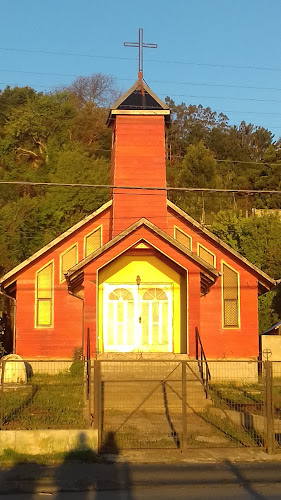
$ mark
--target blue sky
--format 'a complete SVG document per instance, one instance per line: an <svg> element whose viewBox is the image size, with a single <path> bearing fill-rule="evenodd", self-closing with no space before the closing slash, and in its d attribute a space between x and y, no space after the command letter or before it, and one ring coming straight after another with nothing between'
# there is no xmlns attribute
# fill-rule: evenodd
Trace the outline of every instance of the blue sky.
<svg viewBox="0 0 281 500"><path fill-rule="evenodd" d="M163 99L168 95L178 102L209 106L215 111L227 114L231 124L239 124L242 120L269 128L275 135L276 140L281 134L281 60L280 56L281 36L280 22L281 14L281 0L192 0L144 0L140 2L125 0L32 0L11 0L1 4L0 59L0 89L8 85L28 85L38 90L47 91L71 83L76 76L100 72L114 76L119 86L125 90L133 84L137 76L137 49L123 47L123 41L137 41L139 27L144 28L144 41L159 44L156 50L148 49L144 50L144 77L153 90Z"/></svg>

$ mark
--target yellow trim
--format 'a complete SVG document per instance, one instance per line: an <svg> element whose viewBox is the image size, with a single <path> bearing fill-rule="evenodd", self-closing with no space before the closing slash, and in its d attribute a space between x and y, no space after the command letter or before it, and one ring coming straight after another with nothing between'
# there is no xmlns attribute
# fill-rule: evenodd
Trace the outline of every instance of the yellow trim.
<svg viewBox="0 0 281 500"><path fill-rule="evenodd" d="M54 278L55 270L54 259L53 259L47 263L35 272L35 313L34 318L35 316L35 321L34 328L39 329L50 329L54 328ZM51 311L51 318L52 320L50 325L38 325L37 323L38 317L37 319L38 313L38 297L37 276L39 272L40 272L50 265L51 263L52 265L52 287L51 289L52 293L51 304L52 302Z"/></svg>
<svg viewBox="0 0 281 500"><path fill-rule="evenodd" d="M200 256L199 248L201 247L202 248L206 251L212 255L213 255L214 259L213 267L216 268L216 255L203 245L202 244L198 242L197 245L197 255L203 260L209 264L206 260L201 257Z"/></svg>
<svg viewBox="0 0 281 500"><path fill-rule="evenodd" d="M241 319L240 288L240 273L226 262L222 260L221 263L221 268L222 278L221 285L222 305L222 328L225 330L230 330L228 329L235 330L239 330L241 327ZM224 278L223 267L224 265L228 267L237 274L238 278L237 283L238 281L238 300L237 298L238 306L238 326L224 326L224 295L223 290L224 290L223 286L224 282Z"/></svg>
<svg viewBox="0 0 281 500"><path fill-rule="evenodd" d="M100 244L100 248L103 244L103 226L102 224L96 227L96 228L86 235L84 237L83 254L85 259L87 257L86 252L86 242L87 238L100 229L101 231Z"/></svg>
<svg viewBox="0 0 281 500"><path fill-rule="evenodd" d="M76 243L72 245L63 252L60 254L60 258L59 275L59 283L63 283L65 280L65 278L61 279L63 267L62 269L62 260L63 256L73 248L76 247L76 259L75 266L78 262L78 242L76 242Z"/></svg>
<svg viewBox="0 0 281 500"><path fill-rule="evenodd" d="M190 246L189 250L192 251L193 245L193 241L192 237L180 228L178 226L174 225L174 238L176 241L180 241L176 238L176 230L180 231L182 234L188 238L189 238L190 242Z"/></svg>
<svg viewBox="0 0 281 500"><path fill-rule="evenodd" d="M96 272L96 293L97 313L97 317L100 319L96 322L97 342L96 348L99 352L103 352L103 337L102 318L102 314L98 311L103 310L103 281L100 277L101 273L112 263L127 252L128 248L132 248L136 244L143 241L149 246L155 249L161 255L167 255L169 261L173 262L181 269L185 272L184 279L186 278L186 292L187 296L186 311L186 320L187 342L187 351L189 354L189 279L188 270L174 259L170 257L164 252L144 238L142 237L135 243L129 247L122 250L120 253L98 268Z"/></svg>
<svg viewBox="0 0 281 500"><path fill-rule="evenodd" d="M162 109L156 110L128 110L112 109L111 112L112 115L170 115L170 110L164 110L166 109L160 110Z"/></svg>
<svg viewBox="0 0 281 500"><path fill-rule="evenodd" d="M172 326L172 352L180 352L181 344L181 335L186 333L182 331L183 326L181 316L181 310L182 306L185 308L181 301L181 287L182 283L180 274L161 261L161 258L153 256L123 256L114 260L110 266L105 266L99 271L98 282L99 295L98 299L99 305L98 337L99 347L99 351L104 351L103 313L104 299L103 293L104 289L104 284L110 284L116 286L125 285L129 287L132 286L137 287L136 278L138 274L141 276L141 283L140 287L149 285L150 287L161 286L171 286L172 314L171 324ZM137 344L136 349L138 350Z"/></svg>

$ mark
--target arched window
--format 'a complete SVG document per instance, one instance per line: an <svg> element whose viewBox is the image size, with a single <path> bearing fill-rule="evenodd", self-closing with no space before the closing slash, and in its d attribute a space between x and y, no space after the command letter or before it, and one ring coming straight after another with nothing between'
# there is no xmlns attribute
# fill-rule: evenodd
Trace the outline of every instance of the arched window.
<svg viewBox="0 0 281 500"><path fill-rule="evenodd" d="M109 300L133 300L133 297L131 292L124 288L120 288L116 289L112 292L111 292L109 296Z"/></svg>
<svg viewBox="0 0 281 500"><path fill-rule="evenodd" d="M163 289L159 288L151 288L145 292L143 296L143 300L154 300L152 299L159 300L168 300L167 297L167 296Z"/></svg>

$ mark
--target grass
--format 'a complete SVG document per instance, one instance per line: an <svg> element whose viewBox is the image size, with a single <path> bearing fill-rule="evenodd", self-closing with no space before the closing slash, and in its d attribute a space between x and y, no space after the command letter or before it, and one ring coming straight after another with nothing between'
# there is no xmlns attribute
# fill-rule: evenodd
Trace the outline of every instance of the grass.
<svg viewBox="0 0 281 500"><path fill-rule="evenodd" d="M201 413L201 417L207 422L211 424L223 433L232 443L236 443L238 447L239 446L244 446L248 447L253 446L263 446L262 440L260 436L252 430L250 431L243 428L242 426L236 425L228 418L219 417L218 415L213 415L210 411L206 410Z"/></svg>
<svg viewBox="0 0 281 500"><path fill-rule="evenodd" d="M87 463L101 463L102 460L98 454L89 449L83 450L74 450L70 452L58 453L47 454L33 455L21 453L18 453L11 449L8 448L3 450L3 452L0 456L0 467L9 467L24 463L35 463L39 465L60 465L64 463L78 462Z"/></svg>
<svg viewBox="0 0 281 500"><path fill-rule="evenodd" d="M83 375L69 372L54 374L36 374L29 379L27 383L18 386L5 389L3 396L3 428L8 429L71 429L71 428L80 429L87 427L83 414L84 407L83 394Z"/></svg>
<svg viewBox="0 0 281 500"><path fill-rule="evenodd" d="M264 397L262 384L248 384L238 385L234 383L222 384L215 383L210 385L210 395L215 404L215 406L239 410L244 407L250 406L253 413L260 413L263 405L263 399Z"/></svg>

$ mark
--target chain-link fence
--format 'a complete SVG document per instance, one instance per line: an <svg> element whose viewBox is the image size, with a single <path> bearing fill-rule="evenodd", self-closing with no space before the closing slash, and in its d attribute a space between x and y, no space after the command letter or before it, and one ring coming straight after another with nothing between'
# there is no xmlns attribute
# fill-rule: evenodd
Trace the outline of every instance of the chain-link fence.
<svg viewBox="0 0 281 500"><path fill-rule="evenodd" d="M274 447L268 437L273 428L270 416L268 398L272 401L269 389L272 383L272 373L265 369L266 363L242 361L193 361L189 360L151 361L141 359L136 361L116 361L107 360L95 362L95 378L94 423L100 431L100 444L102 451L117 448L185 448L244 446Z"/></svg>
<svg viewBox="0 0 281 500"><path fill-rule="evenodd" d="M2 430L23 429L79 429L86 428L88 424L87 395L85 389L87 378L87 363L78 360L73 362L63 361L40 361L2 360L0 367L1 382L0 411L0 424Z"/></svg>
<svg viewBox="0 0 281 500"><path fill-rule="evenodd" d="M97 358L91 361L39 361L1 360L0 365L0 425L2 430L33 429L80 429L92 426L99 430L99 446L101 451L111 451L128 448L197 448L238 446L263 447L269 451L281 449L281 362L194 360L183 359L175 355L174 359L163 360L135 359L114 360Z"/></svg>

